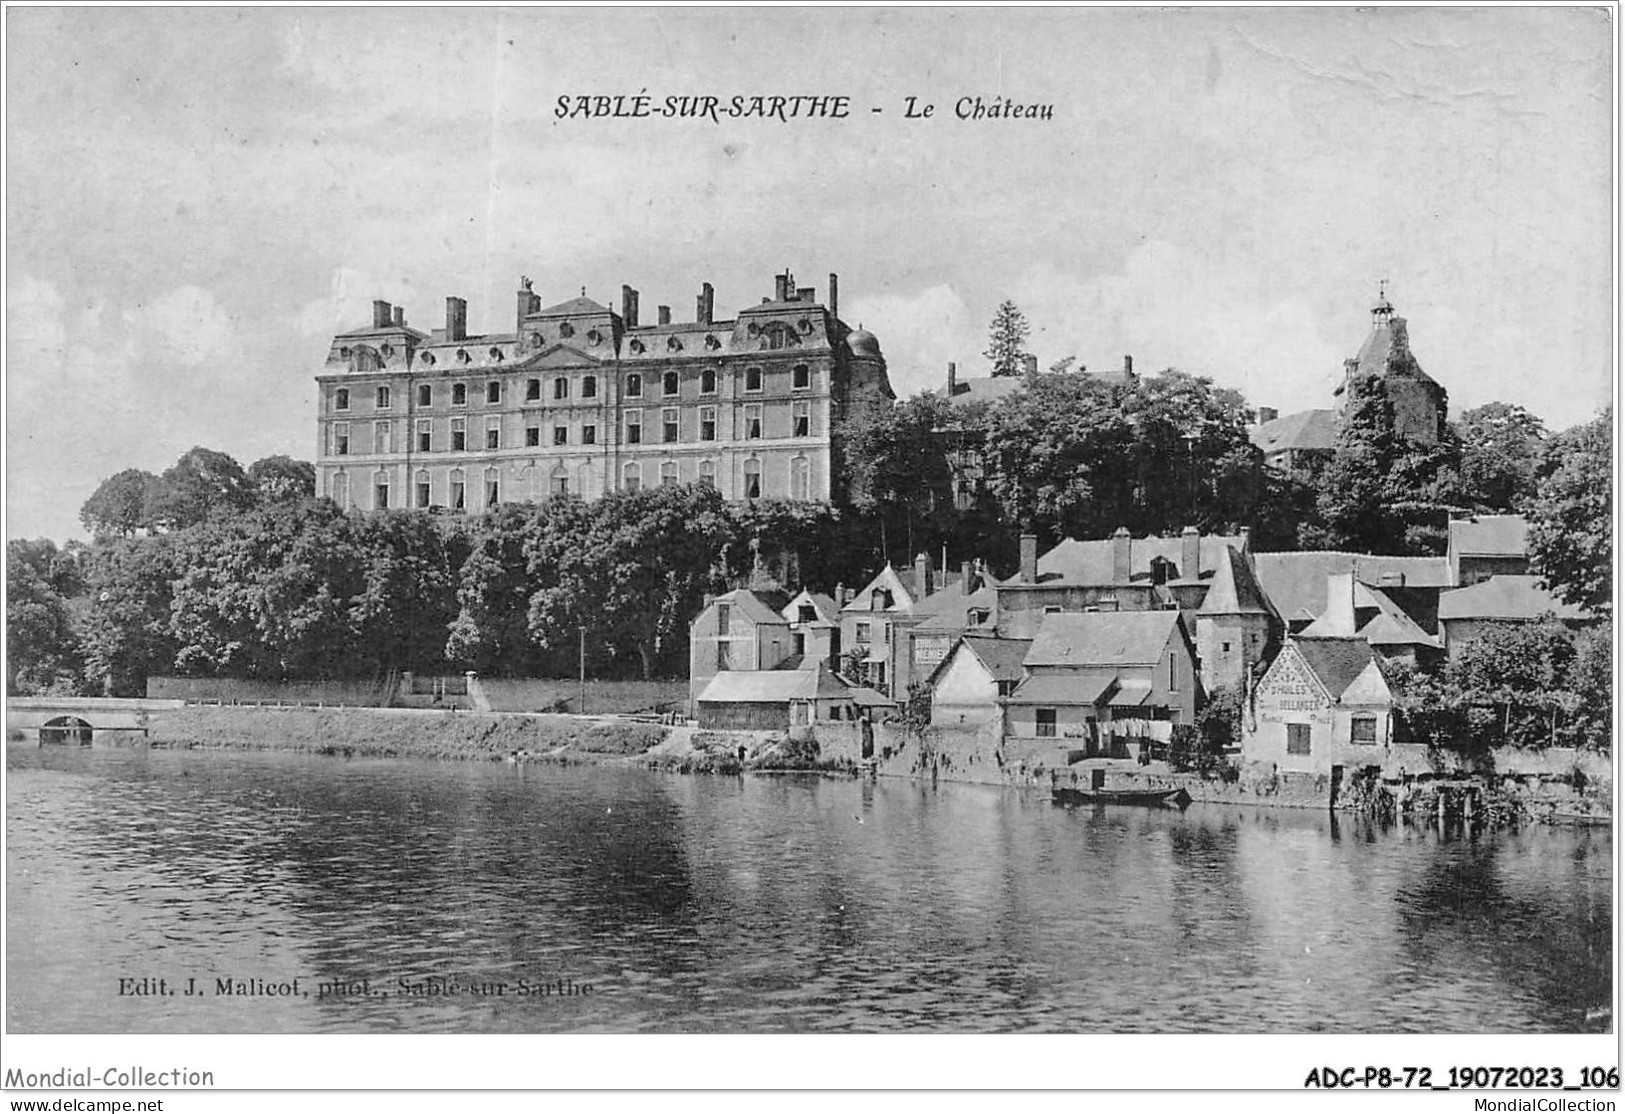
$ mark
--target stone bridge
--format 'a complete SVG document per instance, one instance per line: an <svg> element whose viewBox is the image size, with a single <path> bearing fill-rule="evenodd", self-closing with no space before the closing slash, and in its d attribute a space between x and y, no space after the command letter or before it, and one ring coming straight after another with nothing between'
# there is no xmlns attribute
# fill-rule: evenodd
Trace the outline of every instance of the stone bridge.
<svg viewBox="0 0 1625 1114"><path fill-rule="evenodd" d="M182 700L59 697L11 697L6 700L6 724L9 731L38 729L40 744L90 745L94 734L101 732L139 733L145 737L152 714L184 707Z"/></svg>

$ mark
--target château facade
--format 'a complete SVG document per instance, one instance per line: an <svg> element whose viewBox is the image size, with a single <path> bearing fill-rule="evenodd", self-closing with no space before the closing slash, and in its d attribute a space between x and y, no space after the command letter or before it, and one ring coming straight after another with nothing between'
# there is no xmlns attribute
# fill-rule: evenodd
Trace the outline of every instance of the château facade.
<svg viewBox="0 0 1625 1114"><path fill-rule="evenodd" d="M725 320L715 319L712 284L702 284L693 321L672 322L669 307L659 306L654 324L640 321L638 291L624 285L619 314L583 295L544 307L529 279L521 279L512 332L469 336L465 300L447 297L445 326L425 333L408 325L402 308L375 300L371 325L335 336L319 381L317 490L346 509L441 508L475 514L505 502L536 502L567 493L593 500L608 492L673 483L710 482L727 498L843 499L841 423L855 408L889 405L894 396L876 337L846 325L838 316L838 276L830 274L827 303L787 272L776 276L773 295Z"/></svg>

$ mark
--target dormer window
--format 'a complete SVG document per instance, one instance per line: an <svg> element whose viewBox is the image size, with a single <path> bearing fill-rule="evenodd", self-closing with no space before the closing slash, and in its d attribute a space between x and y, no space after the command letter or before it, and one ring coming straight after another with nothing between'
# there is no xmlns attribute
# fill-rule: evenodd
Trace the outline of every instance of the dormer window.
<svg viewBox="0 0 1625 1114"><path fill-rule="evenodd" d="M596 346L603 342L604 336L598 329L590 329L586 335L586 339L591 346Z"/></svg>
<svg viewBox="0 0 1625 1114"><path fill-rule="evenodd" d="M502 350L497 347L492 347L489 351L489 356L492 361L497 362L502 362L504 358Z"/></svg>
<svg viewBox="0 0 1625 1114"><path fill-rule="evenodd" d="M460 348L456 352L456 357L459 362L465 364L470 363L471 357L466 349Z"/></svg>
<svg viewBox="0 0 1625 1114"><path fill-rule="evenodd" d="M889 589L877 589L872 592L871 599L871 611L883 611L892 609L894 605L894 595Z"/></svg>
<svg viewBox="0 0 1625 1114"><path fill-rule="evenodd" d="M1151 577L1153 585L1161 585L1176 577L1176 570L1172 562L1160 555L1152 559L1150 566Z"/></svg>
<svg viewBox="0 0 1625 1114"><path fill-rule="evenodd" d="M394 352L392 345L385 343L380 348L380 354L387 359L393 356Z"/></svg>
<svg viewBox="0 0 1625 1114"><path fill-rule="evenodd" d="M435 356L431 353L425 352L421 358L421 362L426 366L432 367L436 363Z"/></svg>
<svg viewBox="0 0 1625 1114"><path fill-rule="evenodd" d="M646 347L642 340L638 339L634 339L630 342L629 349L635 353L641 354L646 351Z"/></svg>
<svg viewBox="0 0 1625 1114"><path fill-rule="evenodd" d="M559 324L559 333L561 337L567 338L571 337L575 334L575 330L572 324L567 321Z"/></svg>
<svg viewBox="0 0 1625 1114"><path fill-rule="evenodd" d="M705 338L705 345L707 349L713 351L718 350L721 346L721 340L713 334L708 334Z"/></svg>
<svg viewBox="0 0 1625 1114"><path fill-rule="evenodd" d="M530 336L530 343L532 348L540 348L544 342L543 335L539 332L533 332Z"/></svg>

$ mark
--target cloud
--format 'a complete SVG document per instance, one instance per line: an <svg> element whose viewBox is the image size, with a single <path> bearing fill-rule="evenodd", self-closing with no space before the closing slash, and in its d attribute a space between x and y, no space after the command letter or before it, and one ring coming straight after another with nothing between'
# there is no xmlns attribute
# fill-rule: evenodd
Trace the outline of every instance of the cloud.
<svg viewBox="0 0 1625 1114"><path fill-rule="evenodd" d="M152 331L162 341L165 355L187 366L197 366L210 359L231 359L240 346L241 339L237 324L217 303L210 291L194 286L183 286L165 293L149 304L140 305L124 312L123 321L134 329Z"/></svg>

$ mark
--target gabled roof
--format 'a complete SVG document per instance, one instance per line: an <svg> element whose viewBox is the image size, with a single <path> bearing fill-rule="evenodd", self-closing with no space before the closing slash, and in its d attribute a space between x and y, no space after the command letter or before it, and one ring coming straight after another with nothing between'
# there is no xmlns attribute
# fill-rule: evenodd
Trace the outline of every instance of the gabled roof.
<svg viewBox="0 0 1625 1114"><path fill-rule="evenodd" d="M1046 614L1024 662L1029 669L1041 667L1110 668L1157 663L1180 621L1180 613L1174 609L1136 612L1075 612Z"/></svg>
<svg viewBox="0 0 1625 1114"><path fill-rule="evenodd" d="M747 589L738 589L718 596L711 602L729 604L739 610L742 614L759 624L786 625L783 617L753 592Z"/></svg>
<svg viewBox="0 0 1625 1114"><path fill-rule="evenodd" d="M549 306L530 314L525 317L542 316L587 315L610 313L610 308L584 296L580 296Z"/></svg>
<svg viewBox="0 0 1625 1114"><path fill-rule="evenodd" d="M972 629L967 624L967 612L974 610L987 610L989 617L987 623L978 626L991 625L996 599L995 590L991 584L987 584L967 596L957 586L931 595L914 608L914 615L926 617L913 628L916 634L950 634Z"/></svg>
<svg viewBox="0 0 1625 1114"><path fill-rule="evenodd" d="M1349 687L1375 658L1371 643L1362 637L1309 638L1299 635L1289 639L1288 644L1295 647L1305 663L1326 688L1334 699L1340 699Z"/></svg>
<svg viewBox="0 0 1625 1114"><path fill-rule="evenodd" d="M993 402L1008 396L1022 389L1024 385L1024 377L1016 376L967 378L957 380L949 400L955 406L963 406L981 402Z"/></svg>
<svg viewBox="0 0 1625 1114"><path fill-rule="evenodd" d="M1273 614L1269 602L1245 558L1232 547L1226 546L1221 553L1208 590L1196 614L1203 615Z"/></svg>
<svg viewBox="0 0 1625 1114"><path fill-rule="evenodd" d="M850 699L851 688L821 666L816 669L784 670L725 670L716 674L698 697L698 703L786 703L791 700L830 699Z"/></svg>
<svg viewBox="0 0 1625 1114"><path fill-rule="evenodd" d="M1451 520L1448 524L1449 549L1452 554L1488 556L1525 557L1528 553L1528 522L1522 515L1480 515L1467 519Z"/></svg>
<svg viewBox="0 0 1625 1114"><path fill-rule="evenodd" d="M1041 556L1038 561L1039 580L1079 585L1110 585L1115 583L1113 555L1115 542L1111 539L1080 540L1067 538ZM1182 582L1193 580L1191 571L1180 566L1183 558L1183 537L1161 538L1129 539L1129 563L1131 579L1148 581L1153 560L1159 556L1174 565ZM1246 543L1240 535L1203 535L1198 540L1197 578L1203 572L1211 574L1224 559L1226 546L1241 551Z"/></svg>
<svg viewBox="0 0 1625 1114"><path fill-rule="evenodd" d="M1249 435L1254 445L1265 454L1291 450L1330 450L1334 449L1336 430L1336 410L1314 409L1283 416L1261 424L1250 430Z"/></svg>
<svg viewBox="0 0 1625 1114"><path fill-rule="evenodd" d="M1555 613L1560 620L1578 620L1588 618L1588 612L1563 602L1541 585L1539 577L1531 575L1500 575L1470 586L1441 593L1438 614L1441 621L1477 619L1494 620L1532 620L1547 612Z"/></svg>
<svg viewBox="0 0 1625 1114"><path fill-rule="evenodd" d="M1351 582L1352 607L1346 611L1332 606L1328 598L1326 610L1308 626L1299 633L1300 637L1311 638L1358 636L1377 646L1413 645L1439 649L1442 645L1437 638L1428 634L1417 624L1382 590L1356 581ZM1369 613L1357 629L1353 625L1361 611ZM1349 585L1348 574L1343 574L1343 582Z"/></svg>
<svg viewBox="0 0 1625 1114"><path fill-rule="evenodd" d="M832 598L826 594L816 593L804 588L781 609L781 616L787 621L793 624L799 623L799 609L802 604L809 604L814 607L817 618L814 622L838 623L840 609Z"/></svg>
<svg viewBox="0 0 1625 1114"><path fill-rule="evenodd" d="M1032 645L1032 640L1001 638L991 635L966 634L961 637L959 645L972 654L980 661L994 680L1006 682L1020 680L1024 673L1023 662Z"/></svg>
<svg viewBox="0 0 1625 1114"><path fill-rule="evenodd" d="M1325 612L1328 575L1353 572L1359 582L1377 587L1444 588L1452 585L1447 559L1440 557L1410 557L1376 556L1330 551L1255 553L1253 561L1259 583L1278 613L1291 614L1301 610L1317 616Z"/></svg>
<svg viewBox="0 0 1625 1114"><path fill-rule="evenodd" d="M894 597L894 607L891 612L912 612L915 595L905 584L897 570L889 563L843 608L842 612L866 613L871 611L872 594L878 590L890 590Z"/></svg>
<svg viewBox="0 0 1625 1114"><path fill-rule="evenodd" d="M1005 699L1006 704L1068 705L1072 706L1095 705L1115 689L1117 678L1114 672L1108 670L1063 674L1047 674L1030 676Z"/></svg>

